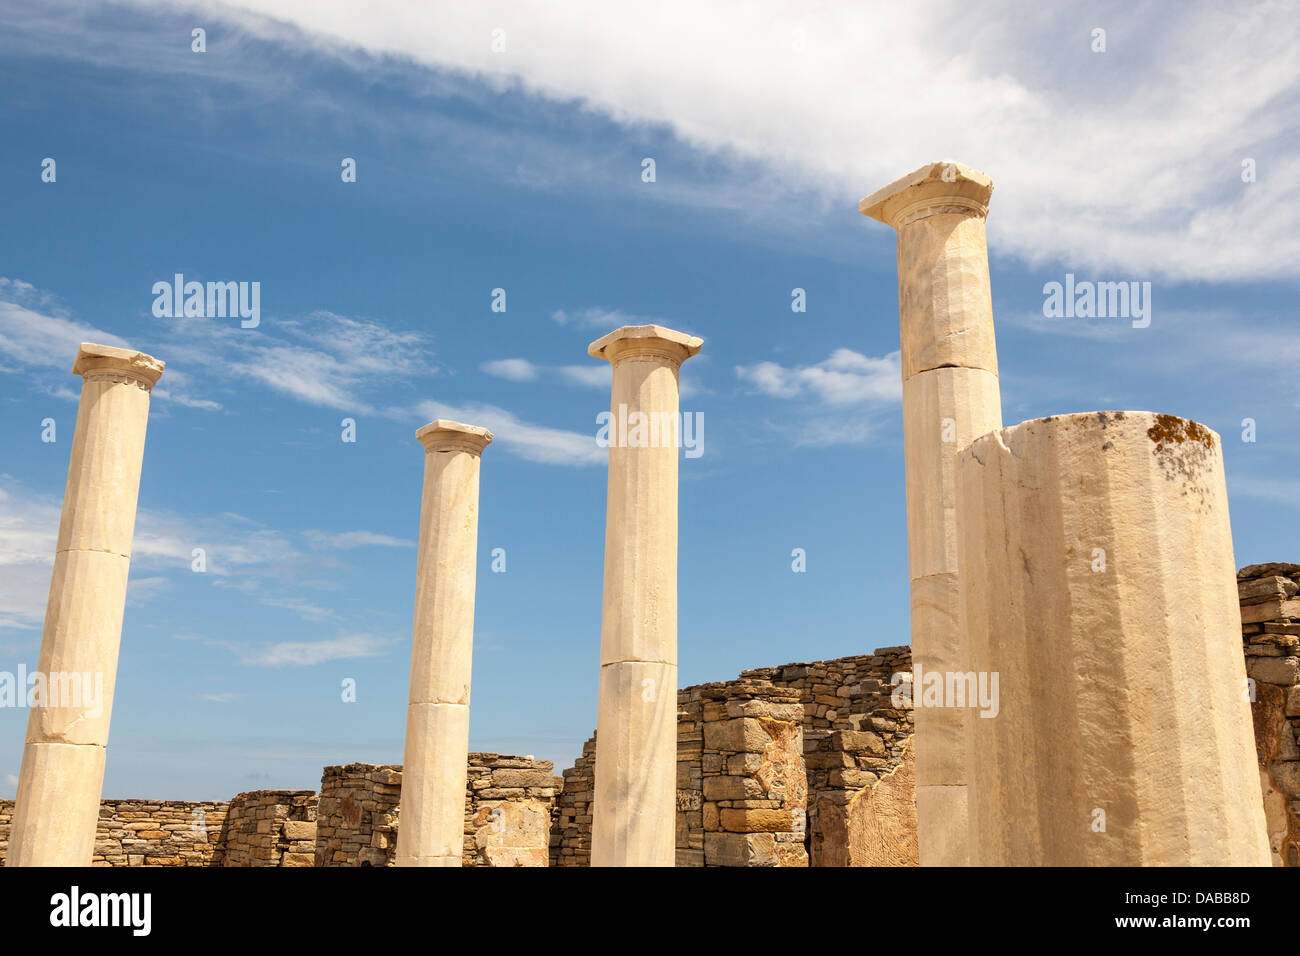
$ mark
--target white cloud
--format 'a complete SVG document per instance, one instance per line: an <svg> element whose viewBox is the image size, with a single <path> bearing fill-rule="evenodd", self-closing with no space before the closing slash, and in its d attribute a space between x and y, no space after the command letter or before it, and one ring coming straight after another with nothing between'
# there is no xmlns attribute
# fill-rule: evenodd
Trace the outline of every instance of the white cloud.
<svg viewBox="0 0 1300 956"><path fill-rule="evenodd" d="M238 692L222 692L220 693L201 693L197 695L198 699L218 703L226 703L237 699L245 695Z"/></svg>
<svg viewBox="0 0 1300 956"><path fill-rule="evenodd" d="M569 384L593 388L610 389L612 380L610 365L602 361L600 365L580 366L559 366L555 370L561 381Z"/></svg>
<svg viewBox="0 0 1300 956"><path fill-rule="evenodd" d="M1288 147L1300 84L1292 54L1300 44L1300 20L1286 4L1269 2L1226 6L1206 0L1181 4L1177 13L1116 2L1100 4L1083 20L1069 7L1001 2L972 5L953 0L920 0L904 5L807 5L793 0L637 6L615 11L603 0L563 0L541 6L486 0L471 5L375 0L363 10L344 0L231 0L224 12L252 33L281 42L314 44L355 63L355 52L401 58L481 80L496 91L519 87L561 103L575 103L641 131L661 126L704 154L734 165L759 164L780 187L812 191L840 209L925 162L951 156L988 171L1000 185L989 226L994 247L1035 263L1058 260L1074 267L1191 280L1294 276L1300 245L1291 213L1300 197L1300 161ZM1091 30L1100 23L1108 30L1108 51L1092 53ZM494 28L505 29L507 52L494 54L488 41ZM1241 162L1258 160L1258 183L1241 182ZM176 6L171 0L137 0L148 5ZM265 16L297 27L296 36Z"/></svg>
<svg viewBox="0 0 1300 956"><path fill-rule="evenodd" d="M360 547L414 547L414 542L408 540L362 530L338 533L330 533L317 530L306 530L303 535L313 547L331 550L345 550Z"/></svg>
<svg viewBox="0 0 1300 956"><path fill-rule="evenodd" d="M526 359L520 358L508 358L483 363L480 367L486 374L516 382L527 382L534 381L539 373L536 365Z"/></svg>
<svg viewBox="0 0 1300 956"><path fill-rule="evenodd" d="M250 666L275 668L292 666L304 667L333 661L383 656L396 641L366 634L352 634L319 641L273 643L254 648L225 645L236 653L242 663Z"/></svg>
<svg viewBox="0 0 1300 956"><path fill-rule="evenodd" d="M662 319L628 314L616 309L612 310L599 307L589 307L584 309L570 310L556 309L551 314L552 320L561 325L598 330L605 334L626 325L668 324Z"/></svg>
<svg viewBox="0 0 1300 956"><path fill-rule="evenodd" d="M171 586L171 582L165 577L150 577L140 578L132 577L128 580L127 597L127 603L134 606L144 604Z"/></svg>
<svg viewBox="0 0 1300 956"><path fill-rule="evenodd" d="M812 397L829 406L844 406L868 402L889 403L901 400L900 352L894 352L880 358L872 358L846 348L834 350L829 358L815 365L788 368L767 360L748 366L737 366L735 370L738 377L762 393L778 398Z"/></svg>
<svg viewBox="0 0 1300 956"><path fill-rule="evenodd" d="M261 599L260 603L267 606L282 608L290 611L304 620L316 622L325 620L333 616L333 610L319 606L301 597L270 597Z"/></svg>
<svg viewBox="0 0 1300 956"><path fill-rule="evenodd" d="M608 450L598 446L595 439L597 428L594 413L590 433L574 432L525 422L503 409L490 405L474 403L456 406L435 402L424 402L416 409L425 421L441 418L456 420L487 428L494 433L494 442L519 458L543 464L574 465L605 465L608 460Z"/></svg>
<svg viewBox="0 0 1300 956"><path fill-rule="evenodd" d="M118 347L129 347L123 339L106 331L70 318L52 307L51 298L25 281L0 277L0 358L12 372L19 367L61 369L69 376L80 345L85 341Z"/></svg>

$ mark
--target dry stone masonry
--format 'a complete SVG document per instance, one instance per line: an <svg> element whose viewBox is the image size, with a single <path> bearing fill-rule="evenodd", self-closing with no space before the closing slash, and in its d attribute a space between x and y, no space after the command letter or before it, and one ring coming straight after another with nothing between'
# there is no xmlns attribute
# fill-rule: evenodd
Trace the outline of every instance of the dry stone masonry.
<svg viewBox="0 0 1300 956"><path fill-rule="evenodd" d="M1300 592L1300 564L1272 563L1244 567L1237 574L1249 698L1251 702L1257 763L1259 768L1269 849L1274 865L1300 867L1300 728Z"/></svg>
<svg viewBox="0 0 1300 956"><path fill-rule="evenodd" d="M517 756L473 752L468 758L461 822L461 853L457 866L549 866L552 828L561 781L552 775L552 762ZM326 767L322 779L315 860L317 866L395 866L400 829L403 774L401 765L354 764Z"/></svg>
<svg viewBox="0 0 1300 956"><path fill-rule="evenodd" d="M745 671L737 681L699 685L677 692L677 816L676 861L678 866L786 866L915 865L917 859L911 710L892 703L894 677L911 671L908 647L891 647L863 656ZM596 740L591 739L574 767L564 772L551 865L580 867L589 863L591 795L594 789Z"/></svg>

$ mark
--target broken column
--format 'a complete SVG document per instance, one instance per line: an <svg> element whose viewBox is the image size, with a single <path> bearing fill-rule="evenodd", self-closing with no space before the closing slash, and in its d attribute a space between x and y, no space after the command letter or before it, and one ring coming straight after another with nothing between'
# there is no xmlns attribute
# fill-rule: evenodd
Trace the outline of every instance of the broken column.
<svg viewBox="0 0 1300 956"><path fill-rule="evenodd" d="M493 436L488 429L437 419L415 432L426 452L419 543L412 652L401 798L401 816L395 860L397 866L462 866L469 729L469 714L476 574L480 455Z"/></svg>
<svg viewBox="0 0 1300 956"><path fill-rule="evenodd" d="M957 459L959 553L970 668L978 676L997 674L996 716L969 718L971 861L980 865L1117 866L1268 865L1270 861L1256 767L1248 688L1240 644L1240 617L1221 445L1216 433L1190 420L1144 412L1096 412L1032 420L976 439Z"/></svg>
<svg viewBox="0 0 1300 956"><path fill-rule="evenodd" d="M958 163L936 161L862 199L859 211L897 229L902 382L913 666L924 672L946 673L967 671L958 613L958 588L953 475L956 454L974 439L1002 425L984 220L993 187L989 176ZM920 865L962 865L967 863L965 750L966 709L915 706L916 790Z"/></svg>
<svg viewBox="0 0 1300 956"><path fill-rule="evenodd" d="M7 859L9 866L90 866L99 811L151 389L163 372L164 362L134 350L82 343L72 370L83 378L38 665L46 687L46 702L31 708L18 785Z"/></svg>
<svg viewBox="0 0 1300 956"><path fill-rule="evenodd" d="M680 438L678 373L681 363L698 352L703 340L656 325L622 327L591 344L589 354L612 363L612 383L605 558L591 862L593 866L674 866L675 853L677 626L678 446Z"/></svg>

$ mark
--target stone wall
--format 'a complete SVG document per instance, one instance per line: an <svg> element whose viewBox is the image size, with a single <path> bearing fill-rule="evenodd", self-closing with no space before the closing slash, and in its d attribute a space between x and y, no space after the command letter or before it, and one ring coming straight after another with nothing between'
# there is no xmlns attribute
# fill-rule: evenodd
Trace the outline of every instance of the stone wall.
<svg viewBox="0 0 1300 956"><path fill-rule="evenodd" d="M313 791L266 790L239 794L230 802L219 840L225 850L219 865L230 867L313 867L316 835L317 797Z"/></svg>
<svg viewBox="0 0 1300 956"><path fill-rule="evenodd" d="M582 754L572 767L563 771L561 789L557 797L556 819L551 839L550 862L551 866L589 866L594 788L595 735L584 743ZM682 860L683 845L681 832L679 827L677 857L677 865L693 865ZM681 788L681 719L679 715L679 788ZM679 813L683 812L679 795Z"/></svg>
<svg viewBox="0 0 1300 956"><path fill-rule="evenodd" d="M556 811L556 797L562 782L552 774L553 763L520 756L471 753L467 773L463 866L547 866ZM352 764L325 768L322 778L315 857L317 866L392 866L395 855L400 817L401 765Z"/></svg>
<svg viewBox="0 0 1300 956"><path fill-rule="evenodd" d="M1245 567L1238 572L1238 589L1241 606L1243 638L1257 752L1269 840L1275 865L1300 867L1300 731L1300 596L1300 564L1273 563Z"/></svg>
<svg viewBox="0 0 1300 956"><path fill-rule="evenodd" d="M196 802L128 799L101 801L93 861L93 866L311 866L315 835L316 796L312 791L258 791L239 794L231 802ZM6 852L14 801L0 801L0 863Z"/></svg>
<svg viewBox="0 0 1300 956"><path fill-rule="evenodd" d="M909 747L914 725L910 707L893 707L894 674L911 674L910 646L879 648L873 654L743 671L740 678L768 681L799 699L803 710L804 757L808 776L808 837L810 866L915 865L917 861L914 798L914 755Z"/></svg>
<svg viewBox="0 0 1300 956"><path fill-rule="evenodd" d="M699 685L678 691L677 866L750 865L916 865L913 757L909 745L912 729L911 710L892 707L892 675L910 672L910 648L891 646L870 655L744 671L737 681ZM551 858L555 866L589 866L595 742L592 737L574 767L565 771Z"/></svg>

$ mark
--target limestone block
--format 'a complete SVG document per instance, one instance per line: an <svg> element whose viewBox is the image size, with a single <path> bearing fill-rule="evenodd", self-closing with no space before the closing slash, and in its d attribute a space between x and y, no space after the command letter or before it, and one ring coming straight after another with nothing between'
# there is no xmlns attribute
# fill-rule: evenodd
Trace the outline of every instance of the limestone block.
<svg viewBox="0 0 1300 956"><path fill-rule="evenodd" d="M38 667L45 691L44 706L30 709L27 740L107 745L130 560L118 554L94 551L71 551L60 555L53 569Z"/></svg>
<svg viewBox="0 0 1300 956"><path fill-rule="evenodd" d="M439 419L416 432L426 450L415 605L415 637L413 641L409 699L414 702L469 703L476 576L480 455L493 436L488 430Z"/></svg>
<svg viewBox="0 0 1300 956"><path fill-rule="evenodd" d="M149 390L163 372L163 363L142 353L106 346L82 344L73 369L83 380L56 551L79 550L103 551L130 557L149 406Z"/></svg>
<svg viewBox="0 0 1300 956"><path fill-rule="evenodd" d="M469 707L459 704L413 703L408 710L397 865L435 865L423 861L427 858L455 857L459 861L462 852L469 726Z"/></svg>
<svg viewBox="0 0 1300 956"><path fill-rule="evenodd" d="M959 558L962 570L963 612L973 670L999 674L1001 697L997 718L969 720L970 835L974 862L983 865L1267 865L1269 860L1245 682L1231 535L1219 437L1196 422L1145 412L1100 412L1035 420L977 439L958 459Z"/></svg>
<svg viewBox="0 0 1300 956"><path fill-rule="evenodd" d="M920 372L947 366L984 369L997 374L985 225L992 184L987 175L958 163L932 163L865 198L860 205L860 212L895 227L898 234L898 262L903 381Z"/></svg>
<svg viewBox="0 0 1300 956"><path fill-rule="evenodd" d="M675 430L666 431L667 423L679 421L678 373L681 362L700 351L701 339L657 326L624 327L591 344L589 354L612 362L611 416L615 424L635 413L646 415L656 431L646 430L644 442L633 443L634 431L623 437L616 426L611 428L605 550L605 586L602 611L601 665L629 660L676 663L678 498L678 450Z"/></svg>
<svg viewBox="0 0 1300 956"><path fill-rule="evenodd" d="M6 866L87 866L93 855L106 752L102 746L41 742L29 742L25 745L6 860Z"/></svg>
<svg viewBox="0 0 1300 956"><path fill-rule="evenodd" d="M979 368L937 368L903 381L904 445L907 502L909 575L912 579L957 570L955 515L954 464L957 453L966 447L971 441L1002 425L999 381L995 374Z"/></svg>
<svg viewBox="0 0 1300 956"><path fill-rule="evenodd" d="M600 670L598 741L596 752L594 813L592 836L592 866L629 865L670 866L674 865L676 732L675 709L658 705L676 694L676 666L654 662L626 662L606 665Z"/></svg>
<svg viewBox="0 0 1300 956"><path fill-rule="evenodd" d="M929 824L918 828L918 860L920 866L966 866L972 863L970 837L967 831L968 809L967 786L926 786L918 783L915 788L918 825L923 818Z"/></svg>

